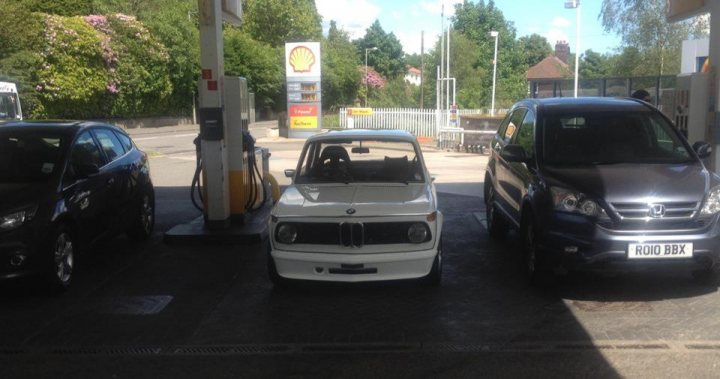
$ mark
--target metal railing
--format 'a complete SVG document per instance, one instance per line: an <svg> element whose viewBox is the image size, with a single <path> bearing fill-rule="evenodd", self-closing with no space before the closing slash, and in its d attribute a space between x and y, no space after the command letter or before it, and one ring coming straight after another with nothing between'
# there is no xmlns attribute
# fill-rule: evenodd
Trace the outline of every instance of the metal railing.
<svg viewBox="0 0 720 379"><path fill-rule="evenodd" d="M373 108L372 115L362 115L348 116L347 108L340 108L339 113L339 128L391 129L405 130L417 136L430 137L437 138L439 131L448 126L452 126L451 118L449 110L407 108ZM457 109L457 123L454 125L458 125L460 116L465 115L486 115L490 113L488 109ZM496 110L496 114L503 114L508 110Z"/></svg>

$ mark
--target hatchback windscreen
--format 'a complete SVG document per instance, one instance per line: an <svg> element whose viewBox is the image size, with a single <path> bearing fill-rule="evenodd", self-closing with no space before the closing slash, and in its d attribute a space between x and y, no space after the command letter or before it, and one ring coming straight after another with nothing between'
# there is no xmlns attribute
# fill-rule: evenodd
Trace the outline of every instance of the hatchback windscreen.
<svg viewBox="0 0 720 379"><path fill-rule="evenodd" d="M683 163L694 162L694 158L689 152L687 146L673 129L673 126L660 116L649 112L580 112L549 113L541 120L544 164L553 165L589 165L627 163Z"/></svg>
<svg viewBox="0 0 720 379"><path fill-rule="evenodd" d="M8 131L0 131L0 183L18 183L46 181L55 171L60 169L60 157L63 145L63 140L60 135L52 133Z"/></svg>
<svg viewBox="0 0 720 379"><path fill-rule="evenodd" d="M408 142L373 140L337 140L333 141L316 142L309 145L303 152L300 171L295 183L301 184L320 183L383 182L406 183L424 181L423 171L413 144Z"/></svg>

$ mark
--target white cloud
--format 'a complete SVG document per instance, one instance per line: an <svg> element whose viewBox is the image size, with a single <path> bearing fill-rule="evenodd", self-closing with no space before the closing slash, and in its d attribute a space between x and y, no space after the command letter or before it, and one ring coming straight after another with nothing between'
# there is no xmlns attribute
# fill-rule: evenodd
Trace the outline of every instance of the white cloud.
<svg viewBox="0 0 720 379"><path fill-rule="evenodd" d="M553 19L551 25L556 28L560 28L562 29L567 28L573 23L567 19L563 17L558 16Z"/></svg>
<svg viewBox="0 0 720 379"><path fill-rule="evenodd" d="M419 54L421 51L421 35L420 31L404 32L406 31L398 31L394 33L403 46L403 51L407 54ZM431 33L426 30L424 34L425 51L427 54L434 45L438 37L438 33Z"/></svg>
<svg viewBox="0 0 720 379"><path fill-rule="evenodd" d="M442 11L442 5L445 4L445 16L452 16L454 13L454 4L462 4L464 0L421 0L420 5L422 9L429 13L440 15Z"/></svg>
<svg viewBox="0 0 720 379"><path fill-rule="evenodd" d="M326 32L331 20L337 21L338 27L349 33L351 39L355 39L363 37L366 30L378 17L381 11L380 7L367 0L316 0L315 2L319 13L323 18L323 27Z"/></svg>
<svg viewBox="0 0 720 379"><path fill-rule="evenodd" d="M561 41L569 41L569 39L568 34L561 30L556 29L552 29L547 31L544 35L545 37L551 45L552 46L554 46L556 42Z"/></svg>

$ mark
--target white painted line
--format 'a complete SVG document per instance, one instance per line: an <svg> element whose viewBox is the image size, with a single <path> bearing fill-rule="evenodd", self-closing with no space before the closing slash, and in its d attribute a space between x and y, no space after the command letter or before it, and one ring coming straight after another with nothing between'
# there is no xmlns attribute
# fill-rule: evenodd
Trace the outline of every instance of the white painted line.
<svg viewBox="0 0 720 379"><path fill-rule="evenodd" d="M191 136L197 136L197 133L193 133L189 134L185 134L173 135L174 138L186 137Z"/></svg>
<svg viewBox="0 0 720 379"><path fill-rule="evenodd" d="M134 141L138 141L149 140L159 139L161 137L143 137L141 138L133 138Z"/></svg>

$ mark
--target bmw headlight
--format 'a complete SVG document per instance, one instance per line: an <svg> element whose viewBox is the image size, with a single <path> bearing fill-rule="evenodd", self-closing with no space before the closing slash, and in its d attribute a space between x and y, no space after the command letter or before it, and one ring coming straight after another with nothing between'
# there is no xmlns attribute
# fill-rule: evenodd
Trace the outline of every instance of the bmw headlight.
<svg viewBox="0 0 720 379"><path fill-rule="evenodd" d="M410 242L415 243L420 243L424 242L427 238L428 234L428 230L427 226L423 223L413 223L408 229L407 235Z"/></svg>
<svg viewBox="0 0 720 379"><path fill-rule="evenodd" d="M703 215L713 215L720 212L720 186L715 186L717 187L712 188L705 200L701 213Z"/></svg>
<svg viewBox="0 0 720 379"><path fill-rule="evenodd" d="M551 187L551 193L555 210L574 213L578 213L593 217L604 215L604 210L600 207L598 203L588 198L584 195L570 190L558 187Z"/></svg>
<svg viewBox="0 0 720 379"><path fill-rule="evenodd" d="M36 208L32 207L1 216L0 217L0 230L12 230L17 228L34 217Z"/></svg>
<svg viewBox="0 0 720 379"><path fill-rule="evenodd" d="M297 227L294 225L285 223L287 224L282 224L278 227L276 235L278 241L285 244L291 244L295 242L298 236Z"/></svg>

